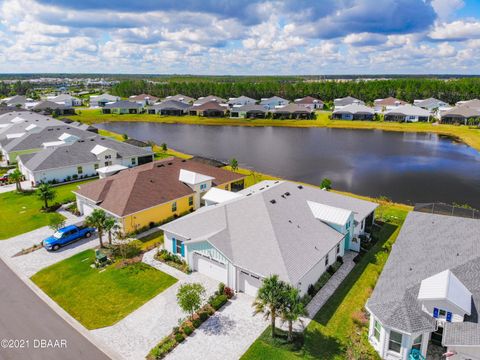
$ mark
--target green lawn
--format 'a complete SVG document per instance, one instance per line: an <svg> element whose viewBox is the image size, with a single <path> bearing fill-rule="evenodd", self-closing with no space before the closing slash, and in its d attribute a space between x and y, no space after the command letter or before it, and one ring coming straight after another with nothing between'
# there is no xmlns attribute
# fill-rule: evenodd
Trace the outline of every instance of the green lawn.
<svg viewBox="0 0 480 360"><path fill-rule="evenodd" d="M153 247L155 247L164 242L164 238L163 231L157 231L147 236L137 239L142 242L142 250L147 250Z"/></svg>
<svg viewBox="0 0 480 360"><path fill-rule="evenodd" d="M17 235L34 230L40 227L48 225L51 218L56 217L61 217L61 215L54 213L46 213L39 211L44 204L38 197L36 193L31 192L18 193L15 191L0 194L0 229L0 241ZM54 202L62 203L75 200L75 196L71 191L84 182L79 182L58 186L54 188L57 195Z"/></svg>
<svg viewBox="0 0 480 360"><path fill-rule="evenodd" d="M42 270L31 278L43 291L88 329L94 329L113 325L130 313L175 283L176 279L141 262L118 269L115 264L109 266L103 271L90 267L95 257L93 250L87 250Z"/></svg>
<svg viewBox="0 0 480 360"><path fill-rule="evenodd" d="M304 344L296 347L281 340L271 340L269 328L257 339L243 356L243 360L266 359L274 359L278 360L287 359L378 359L377 355L367 342L366 333L366 325L361 326L353 319L357 319L371 293L387 259L388 255L387 250L397 237L400 227L406 217L407 211L402 207L387 205L380 209L383 217L390 220L380 231L380 239L375 245L360 261L329 300L316 315L305 331Z"/></svg>

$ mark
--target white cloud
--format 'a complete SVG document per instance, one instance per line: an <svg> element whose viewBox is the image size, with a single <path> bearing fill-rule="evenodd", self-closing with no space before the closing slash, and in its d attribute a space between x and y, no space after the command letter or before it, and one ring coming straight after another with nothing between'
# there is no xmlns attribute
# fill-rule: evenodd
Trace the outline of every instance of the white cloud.
<svg viewBox="0 0 480 360"><path fill-rule="evenodd" d="M447 23L436 24L433 30L429 34L430 38L437 40L462 40L474 38L480 38L480 21L470 21L458 20L453 22Z"/></svg>
<svg viewBox="0 0 480 360"><path fill-rule="evenodd" d="M439 18L442 20L446 20L450 18L455 12L456 11L464 7L465 5L464 1L462 0L432 0L432 5Z"/></svg>

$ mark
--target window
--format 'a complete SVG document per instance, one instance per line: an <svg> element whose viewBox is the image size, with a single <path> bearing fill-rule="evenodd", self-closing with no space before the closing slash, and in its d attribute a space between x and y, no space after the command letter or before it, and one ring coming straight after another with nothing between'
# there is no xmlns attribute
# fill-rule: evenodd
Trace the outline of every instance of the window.
<svg viewBox="0 0 480 360"><path fill-rule="evenodd" d="M381 327L380 323L376 320L374 322L374 327L373 334L374 338L378 341L380 341Z"/></svg>
<svg viewBox="0 0 480 360"><path fill-rule="evenodd" d="M346 224L346 229L349 229L350 227L350 222L349 220Z"/></svg>
<svg viewBox="0 0 480 360"><path fill-rule="evenodd" d="M177 254L182 254L182 246L183 242L177 239L176 241L176 245L175 252Z"/></svg>
<svg viewBox="0 0 480 360"><path fill-rule="evenodd" d="M83 168L80 166L77 167L77 172L79 175L83 173Z"/></svg>
<svg viewBox="0 0 480 360"><path fill-rule="evenodd" d="M412 350L413 349L421 350L422 339L422 335L419 335L418 337L414 339L412 346Z"/></svg>
<svg viewBox="0 0 480 360"><path fill-rule="evenodd" d="M96 171L99 167L99 164L94 164L94 168Z"/></svg>
<svg viewBox="0 0 480 360"><path fill-rule="evenodd" d="M325 266L326 268L329 264L329 256L327 255L325 259Z"/></svg>
<svg viewBox="0 0 480 360"><path fill-rule="evenodd" d="M398 333L394 331L390 331L390 336L389 341L388 350L396 352L396 353L400 353L401 349L402 338L402 334Z"/></svg>
<svg viewBox="0 0 480 360"><path fill-rule="evenodd" d="M113 157L110 155L105 155L105 159L108 160L106 159L110 159Z"/></svg>
<svg viewBox="0 0 480 360"><path fill-rule="evenodd" d="M340 252L340 244L337 244L336 249L336 254L339 254Z"/></svg>
<svg viewBox="0 0 480 360"><path fill-rule="evenodd" d="M105 164L105 166L109 166L113 164L112 163L111 161L107 161L103 164Z"/></svg>
<svg viewBox="0 0 480 360"><path fill-rule="evenodd" d="M189 207L190 206L194 205L193 204L193 196L190 196L188 200Z"/></svg>
<svg viewBox="0 0 480 360"><path fill-rule="evenodd" d="M177 205L176 201L172 203L172 212L176 212L177 210Z"/></svg>
<svg viewBox="0 0 480 360"><path fill-rule="evenodd" d="M205 190L207 188L207 184L201 184L200 186L200 190Z"/></svg>
<svg viewBox="0 0 480 360"><path fill-rule="evenodd" d="M131 164L134 165L136 165L136 158L132 158L131 160Z"/></svg>

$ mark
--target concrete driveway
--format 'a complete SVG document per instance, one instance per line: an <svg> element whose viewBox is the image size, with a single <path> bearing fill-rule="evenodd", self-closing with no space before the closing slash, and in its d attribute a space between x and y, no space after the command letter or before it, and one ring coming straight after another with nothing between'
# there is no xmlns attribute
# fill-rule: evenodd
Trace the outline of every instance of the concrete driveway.
<svg viewBox="0 0 480 360"><path fill-rule="evenodd" d="M3 193L12 191L16 190L16 184L7 184L9 185L4 185L0 186L0 193ZM32 189L30 181L22 181L21 184L23 190L30 190Z"/></svg>
<svg viewBox="0 0 480 360"><path fill-rule="evenodd" d="M230 302L220 311L210 318L188 338L181 344L176 347L166 358L170 360L181 360L185 359L196 360L235 360L241 357L264 330L268 324L264 319L262 315L252 316L253 312L252 305L254 298L239 292L234 299Z"/></svg>
<svg viewBox="0 0 480 360"><path fill-rule="evenodd" d="M211 295L218 287L218 282L197 272L188 275L181 273L154 260L153 255L156 249L144 255L144 262L165 272L171 272L171 275L180 278L178 282L114 325L109 327L93 330L92 329L91 333L104 341L126 359L136 360L145 358L148 353L160 340L171 332L174 326L178 326L178 320L187 316L186 314L182 312L177 304L176 297L177 290L181 284L197 282L203 284L207 291L207 297ZM208 356L202 360L208 359ZM184 359L192 357L189 356Z"/></svg>

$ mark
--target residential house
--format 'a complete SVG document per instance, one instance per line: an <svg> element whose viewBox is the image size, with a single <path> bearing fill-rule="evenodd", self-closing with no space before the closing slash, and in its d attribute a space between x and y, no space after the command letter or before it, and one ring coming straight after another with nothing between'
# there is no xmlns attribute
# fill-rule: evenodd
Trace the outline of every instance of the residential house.
<svg viewBox="0 0 480 360"><path fill-rule="evenodd" d="M382 113L396 109L400 106L402 106L408 104L404 101L397 99L393 97L388 97L384 99L378 99L374 100L374 108L375 112L380 113Z"/></svg>
<svg viewBox="0 0 480 360"><path fill-rule="evenodd" d="M264 106L266 109L271 110L280 107L286 106L290 102L287 100L277 96L273 96L273 97L266 98L262 98L260 102L260 105Z"/></svg>
<svg viewBox="0 0 480 360"><path fill-rule="evenodd" d="M143 107L145 107L149 105L153 105L159 101L159 98L151 95L145 94L142 94L138 95L134 95L129 97L129 101L135 102L139 104Z"/></svg>
<svg viewBox="0 0 480 360"><path fill-rule="evenodd" d="M180 94L176 94L178 95L168 96L164 99L167 100L173 100L183 102L183 103L191 105L195 100L194 98Z"/></svg>
<svg viewBox="0 0 480 360"><path fill-rule="evenodd" d="M23 136L14 138L0 137L0 146L2 154L9 164L16 163L18 155L37 152L49 147L63 145L70 143L82 138L92 137L92 132L86 131L73 126L64 125L56 126L49 126L41 128L37 126L29 128Z"/></svg>
<svg viewBox="0 0 480 360"><path fill-rule="evenodd" d="M61 94L57 96L51 96L47 97L47 100L61 105L65 105L67 107L81 106L82 104L82 100L78 98L72 96L68 94Z"/></svg>
<svg viewBox="0 0 480 360"><path fill-rule="evenodd" d="M82 184L76 192L78 209L83 214L88 214L99 207L115 218L125 233L130 233L149 226L167 221L188 212L198 209L202 204L201 196L213 187L217 187L227 190L235 190L242 189L245 176L239 174L191 160L184 160L172 157L126 170L122 171L116 175L86 184Z"/></svg>
<svg viewBox="0 0 480 360"><path fill-rule="evenodd" d="M17 157L19 169L30 182L34 185L51 181L61 182L74 179L97 176L99 172L108 172L110 166L120 166L124 168L137 166L149 162L153 161L153 152L148 150L127 144L122 142L92 134L93 137L77 140L72 143L60 144L51 144L44 149L35 153L22 154Z"/></svg>
<svg viewBox="0 0 480 360"><path fill-rule="evenodd" d="M468 101L458 102L455 107L447 111L441 112L440 119L440 123L452 124L456 124L456 123L465 125L470 124L480 124L480 100L475 99Z"/></svg>
<svg viewBox="0 0 480 360"><path fill-rule="evenodd" d="M248 105L237 107L233 107L230 112L230 117L233 118L266 118L268 111L265 107L261 105L257 105L253 104L254 105Z"/></svg>
<svg viewBox="0 0 480 360"><path fill-rule="evenodd" d="M420 107L429 111L433 115L438 116L441 112L449 110L452 108L449 104L443 101L433 98L430 98L426 99L420 99L414 100L414 105Z"/></svg>
<svg viewBox="0 0 480 360"><path fill-rule="evenodd" d="M225 106L228 106L224 103L226 103L226 100L220 97L219 97L212 95L208 95L210 96L202 97L198 98L197 100L193 102L193 106L198 106L211 102L215 102L219 104L225 104Z"/></svg>
<svg viewBox="0 0 480 360"><path fill-rule="evenodd" d="M384 113L384 121L409 122L428 122L431 116L430 111L413 105L408 104L400 106L393 110L388 111Z"/></svg>
<svg viewBox="0 0 480 360"><path fill-rule="evenodd" d="M32 107L31 108L32 111L38 112L42 112L46 114L65 115L73 115L75 114L75 110L70 106L47 100L48 101L43 101L39 102Z"/></svg>
<svg viewBox="0 0 480 360"><path fill-rule="evenodd" d="M316 98L310 96L306 96L306 97L295 99L293 103L303 106L312 110L321 109L323 109L324 105L323 101Z"/></svg>
<svg viewBox="0 0 480 360"><path fill-rule="evenodd" d="M34 100L28 99L27 100L26 96L20 95L16 95L11 97L0 99L0 104L3 104L10 107L16 107L25 108L26 103L33 101Z"/></svg>
<svg viewBox="0 0 480 360"><path fill-rule="evenodd" d="M295 103L291 103L282 107L275 108L271 111L273 119L311 119L314 117L314 113L312 109L306 107Z"/></svg>
<svg viewBox="0 0 480 360"><path fill-rule="evenodd" d="M374 117L375 111L371 108L361 104L354 103L346 106L335 107L335 109L332 113L332 119L351 120L372 120Z"/></svg>
<svg viewBox="0 0 480 360"><path fill-rule="evenodd" d="M146 142L131 138L129 138L125 140L124 143L132 145L138 147L144 148L150 151L152 151L152 145Z"/></svg>
<svg viewBox="0 0 480 360"><path fill-rule="evenodd" d="M137 114L141 113L143 109L142 105L136 102L129 101L125 100L122 100L111 103L108 103L103 106L102 111L105 114Z"/></svg>
<svg viewBox="0 0 480 360"><path fill-rule="evenodd" d="M370 342L382 359L399 359L403 360L436 358L432 354L444 354L446 358L454 360L480 359L480 328L478 311L480 302L480 261L479 244L480 220L475 219L425 213L414 211L409 213L397 238L372 294L366 305L370 318L368 337Z"/></svg>
<svg viewBox="0 0 480 360"><path fill-rule="evenodd" d="M228 107L223 106L216 101L211 101L200 105L196 105L192 106L187 109L189 114L192 115L208 117L221 117L225 116L226 112L228 111Z"/></svg>
<svg viewBox="0 0 480 360"><path fill-rule="evenodd" d="M265 277L274 274L299 289L302 295L306 293L309 287L316 282L326 269L348 250L360 251L360 242L355 234L367 223L370 227L377 204L287 181L263 181L234 195L227 196L223 191L207 192L203 199L213 204L160 227L164 232L164 248L185 260L192 269L224 283L233 289L254 296Z"/></svg>
<svg viewBox="0 0 480 360"><path fill-rule="evenodd" d="M154 114L174 116L178 116L185 115L190 107L190 105L186 103L180 101L174 100L164 100L158 104L150 106L146 109L149 114Z"/></svg>
<svg viewBox="0 0 480 360"><path fill-rule="evenodd" d="M112 102L116 102L120 100L120 97L111 95L107 93L105 93L101 95L96 95L90 96L90 107L95 108L99 107L103 107L108 103Z"/></svg>
<svg viewBox="0 0 480 360"><path fill-rule="evenodd" d="M233 98L229 98L228 103L228 105L231 107L229 108L239 107L247 105L255 105L257 101L256 100L246 96L241 96L239 97Z"/></svg>
<svg viewBox="0 0 480 360"><path fill-rule="evenodd" d="M348 97L334 99L334 110L338 110L350 105L364 105L366 104L362 101L353 97L350 96L346 96Z"/></svg>

